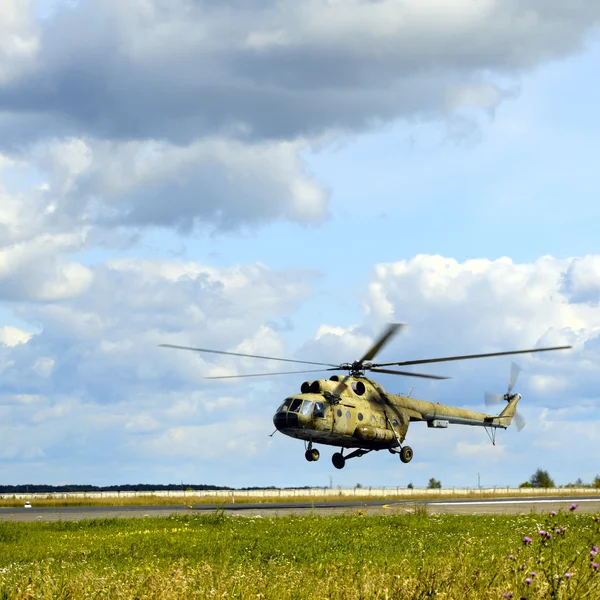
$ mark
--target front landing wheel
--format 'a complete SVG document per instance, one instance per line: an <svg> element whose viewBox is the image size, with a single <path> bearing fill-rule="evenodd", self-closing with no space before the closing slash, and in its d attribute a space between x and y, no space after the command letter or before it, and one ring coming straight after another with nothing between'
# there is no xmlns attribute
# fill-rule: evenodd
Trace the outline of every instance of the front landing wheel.
<svg viewBox="0 0 600 600"><path fill-rule="evenodd" d="M320 457L320 453L318 449L314 448L308 452L312 453L311 454L311 460L316 462L317 461L318 461Z"/></svg>
<svg viewBox="0 0 600 600"><path fill-rule="evenodd" d="M412 460L413 456L413 451L411 447L409 446L403 446L400 452L400 460L404 463L408 463Z"/></svg>
<svg viewBox="0 0 600 600"><path fill-rule="evenodd" d="M332 462L335 468L340 469L344 468L346 460L345 460L344 456L340 453L334 453L332 457Z"/></svg>
<svg viewBox="0 0 600 600"><path fill-rule="evenodd" d="M307 450L305 453L305 459L310 462L311 462L314 460L312 454L312 450Z"/></svg>

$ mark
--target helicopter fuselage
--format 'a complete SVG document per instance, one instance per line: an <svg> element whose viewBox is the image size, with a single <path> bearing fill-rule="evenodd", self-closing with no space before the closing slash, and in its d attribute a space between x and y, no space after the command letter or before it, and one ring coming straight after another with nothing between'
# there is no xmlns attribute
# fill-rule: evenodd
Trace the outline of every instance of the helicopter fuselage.
<svg viewBox="0 0 600 600"><path fill-rule="evenodd" d="M330 379L303 383L300 394L286 398L273 417L274 426L283 434L306 441L345 448L358 448L372 450L400 448L406 437L410 422L425 421L431 428L446 428L450 423L497 428L507 428L520 396L516 395L500 416L494 416L412 398L408 396L387 393L381 385L365 377L344 377L334 376Z"/></svg>

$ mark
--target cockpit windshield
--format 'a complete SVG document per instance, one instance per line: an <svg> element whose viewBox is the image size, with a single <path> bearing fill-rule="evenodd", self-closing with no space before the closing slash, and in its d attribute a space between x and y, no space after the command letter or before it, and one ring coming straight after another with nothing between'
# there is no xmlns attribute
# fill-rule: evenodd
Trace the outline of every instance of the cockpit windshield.
<svg viewBox="0 0 600 600"><path fill-rule="evenodd" d="M300 398L287 398L282 404L276 412L288 412L299 413L307 417L314 415L314 417L323 418L325 417L325 407L323 402L314 402L310 400L304 400Z"/></svg>
<svg viewBox="0 0 600 600"><path fill-rule="evenodd" d="M302 403L302 399L296 398L294 399L293 399L289 409L289 412L298 412L299 409Z"/></svg>
<svg viewBox="0 0 600 600"><path fill-rule="evenodd" d="M290 405L292 401L292 398L287 398L278 409L276 412L287 412Z"/></svg>

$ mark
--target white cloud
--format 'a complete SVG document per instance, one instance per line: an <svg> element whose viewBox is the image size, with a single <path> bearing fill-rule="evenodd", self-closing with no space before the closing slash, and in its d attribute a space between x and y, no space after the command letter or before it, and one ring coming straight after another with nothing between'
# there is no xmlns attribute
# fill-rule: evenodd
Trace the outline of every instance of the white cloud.
<svg viewBox="0 0 600 600"><path fill-rule="evenodd" d="M22 76L24 72L33 67L33 62L37 55L40 45L40 41L31 16L33 4L30 0L4 0L0 5L0 84L5 84L18 76Z"/></svg>
<svg viewBox="0 0 600 600"><path fill-rule="evenodd" d="M31 184L13 190L0 182L0 247L13 244L15 253L23 242L83 232L80 245L110 241L116 227L127 228L131 231L152 227L165 227L187 232L238 229L283 220L312 225L322 222L327 213L327 194L307 175L299 153L303 146L301 142L268 142L246 143L228 139L202 139L185 146L156 141L111 142L87 138L59 138L42 142L22 154L18 162L4 157L4 177L19 175Z"/></svg>
<svg viewBox="0 0 600 600"><path fill-rule="evenodd" d="M9 326L0 327L0 344L3 344L7 346L15 346L19 344L26 343L31 338L32 334L15 327Z"/></svg>

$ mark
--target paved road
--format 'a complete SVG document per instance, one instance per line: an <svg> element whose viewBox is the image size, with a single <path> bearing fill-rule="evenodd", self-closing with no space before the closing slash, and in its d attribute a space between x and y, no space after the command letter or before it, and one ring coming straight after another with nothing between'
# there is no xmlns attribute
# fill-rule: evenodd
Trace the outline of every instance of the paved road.
<svg viewBox="0 0 600 600"><path fill-rule="evenodd" d="M209 513L221 508L230 516L256 516L265 517L306 514L330 515L335 514L352 514L364 509L367 514L399 514L413 512L416 506L426 506L429 514L441 513L471 515L496 515L538 513L561 509L568 510L572 503L577 503L579 513L600 513L600 497L595 496L587 497L568 497L501 499L402 500L394 499L382 500L315 502L266 504L262 503L217 505L213 504L162 506L108 506L45 508L0 508L0 521L46 521L112 518L134 518Z"/></svg>

